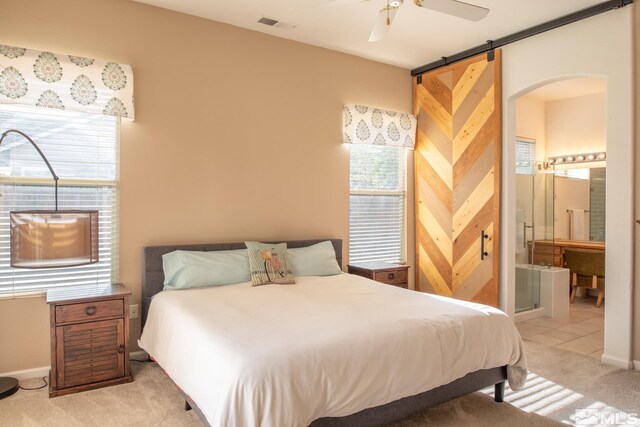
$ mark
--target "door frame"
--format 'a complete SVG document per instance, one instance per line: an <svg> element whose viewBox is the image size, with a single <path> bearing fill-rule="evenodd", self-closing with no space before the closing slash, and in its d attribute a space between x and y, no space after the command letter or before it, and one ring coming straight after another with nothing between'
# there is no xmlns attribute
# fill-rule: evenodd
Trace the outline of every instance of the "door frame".
<svg viewBox="0 0 640 427"><path fill-rule="evenodd" d="M622 8L543 33L525 40L503 47L503 191L502 218L503 235L501 306L509 315L514 316L515 290L515 145L511 143L515 137L515 99L536 88L551 82L576 77L601 77L607 80L607 168L606 235L607 255L606 260L607 282L605 318L605 352L601 360L605 363L627 369L632 368L633 332L634 236L635 180L634 91L633 8Z"/></svg>
<svg viewBox="0 0 640 427"><path fill-rule="evenodd" d="M608 306L616 309L605 309L605 352L602 358L602 362L627 369L632 369L632 312L633 304L632 292L634 256L633 247L634 223L634 200L632 195L624 204L616 194L620 188L629 188L633 192L633 169L628 175L629 163L633 164L635 158L633 144L626 145L613 143L610 121L607 119L607 167L606 232L606 275L615 279L608 281L605 299L611 302ZM501 308L515 319L515 241L516 237L515 210L515 138L516 100L537 88L556 81L584 77L584 73L579 75L556 77L535 84L522 90L506 99L504 114L505 137L503 141L503 191L504 195L502 208L503 240L503 251L502 258L505 269L501 272L503 283L507 283L501 296ZM612 102L616 103L607 89L607 118L611 116ZM591 75L590 77L607 78L601 75ZM621 169L624 173L609 173ZM624 178L631 175L630 181Z"/></svg>

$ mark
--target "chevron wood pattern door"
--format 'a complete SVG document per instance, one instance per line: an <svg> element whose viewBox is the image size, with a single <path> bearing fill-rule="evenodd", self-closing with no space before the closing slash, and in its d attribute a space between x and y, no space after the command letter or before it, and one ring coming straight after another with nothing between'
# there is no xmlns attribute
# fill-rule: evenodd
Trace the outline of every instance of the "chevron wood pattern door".
<svg viewBox="0 0 640 427"><path fill-rule="evenodd" d="M490 61L483 55L423 74L421 83L416 79L414 86L414 112L418 117L418 131L415 151L416 231L416 290L497 306L499 302L499 248L501 133L501 52L496 49L494 61Z"/></svg>

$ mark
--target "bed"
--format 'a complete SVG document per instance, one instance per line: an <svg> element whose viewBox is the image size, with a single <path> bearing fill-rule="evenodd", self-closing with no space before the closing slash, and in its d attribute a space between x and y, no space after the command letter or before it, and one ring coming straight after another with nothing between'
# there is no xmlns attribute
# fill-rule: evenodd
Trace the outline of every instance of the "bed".
<svg viewBox="0 0 640 427"><path fill-rule="evenodd" d="M514 389L523 385L527 373L522 342L512 321L504 313L490 307L397 288L352 275L296 277L296 285L271 285L252 287L250 282L202 289L163 292L162 255L176 250L211 251L243 249L244 243L183 245L145 247L143 259L142 315L143 332L139 344L166 372L184 396L186 409L194 409L206 426L371 426L392 422L448 400L495 385L495 401L502 402L506 379ZM309 246L324 240L286 241L289 248ZM334 239L332 243L341 267L342 241Z"/></svg>

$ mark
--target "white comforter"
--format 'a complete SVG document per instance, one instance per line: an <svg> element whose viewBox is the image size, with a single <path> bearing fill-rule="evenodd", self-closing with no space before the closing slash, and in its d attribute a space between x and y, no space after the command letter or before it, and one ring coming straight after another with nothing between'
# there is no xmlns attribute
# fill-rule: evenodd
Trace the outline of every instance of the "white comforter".
<svg viewBox="0 0 640 427"><path fill-rule="evenodd" d="M247 283L202 289L160 292L153 300L139 345L153 357L179 387L193 399L212 426L306 426L319 417L343 416L429 390L457 379L475 370L509 365L509 381L512 388L520 388L524 383L526 372L522 341L511 319L496 308L401 289L348 274L327 277L296 277L296 285L269 285L254 287Z"/></svg>

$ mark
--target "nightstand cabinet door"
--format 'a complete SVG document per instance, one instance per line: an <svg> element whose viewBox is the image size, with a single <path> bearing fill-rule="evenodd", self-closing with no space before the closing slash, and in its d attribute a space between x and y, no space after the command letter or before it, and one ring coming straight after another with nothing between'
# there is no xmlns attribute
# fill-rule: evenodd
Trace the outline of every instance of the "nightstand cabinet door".
<svg viewBox="0 0 640 427"><path fill-rule="evenodd" d="M124 361L125 351L124 328L124 318L75 324L56 327L57 351L58 368L57 373L57 383L59 388L65 388L123 377L125 373L125 365Z"/></svg>

